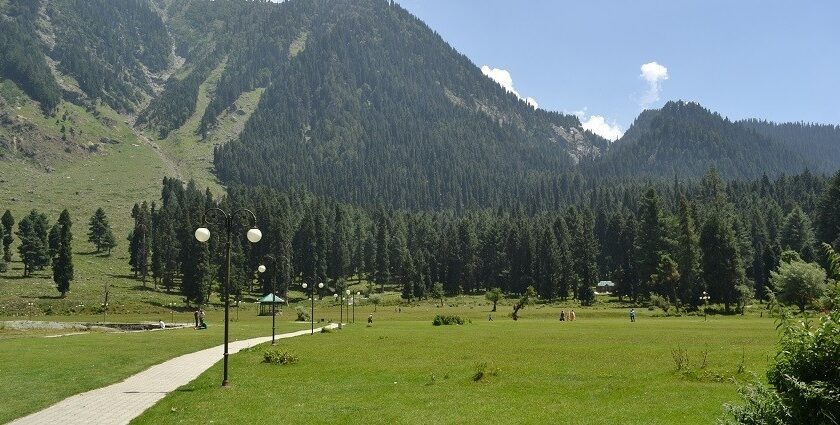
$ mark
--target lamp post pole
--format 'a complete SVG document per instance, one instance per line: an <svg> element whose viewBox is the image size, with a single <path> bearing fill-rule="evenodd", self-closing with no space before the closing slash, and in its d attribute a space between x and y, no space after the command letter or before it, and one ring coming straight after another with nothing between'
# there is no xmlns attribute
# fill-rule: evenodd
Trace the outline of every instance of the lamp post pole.
<svg viewBox="0 0 840 425"><path fill-rule="evenodd" d="M701 297L699 299L703 301L704 311L704 321L708 320L707 319L707 303L710 298L706 291L703 291Z"/></svg>
<svg viewBox="0 0 840 425"><path fill-rule="evenodd" d="M276 302L275 287L277 263L275 257L268 255L264 255L262 258L267 260L271 267L271 273L268 275L271 283L271 297L272 295L271 303L272 325L272 336L271 345L275 345L275 334ZM264 273L266 270L266 265L261 265L257 268L260 273Z"/></svg>
<svg viewBox="0 0 840 425"><path fill-rule="evenodd" d="M229 386L228 374L229 340L230 277L231 255L231 241L234 225L242 223L241 218L249 220L250 229L245 233L250 243L258 243L262 236L261 232L256 226L256 215L251 211L245 208L228 213L218 208L212 208L205 212L202 220L204 224L215 224L221 226L225 234L225 259L226 267L224 291L224 342L223 365L223 379L222 386ZM200 242L207 242L210 237L210 230L206 227L200 227L195 232L195 237Z"/></svg>
<svg viewBox="0 0 840 425"><path fill-rule="evenodd" d="M310 297L311 311L310 315L311 329L311 335L314 335L314 298L315 286L313 285L310 289ZM302 289L306 290L308 286L305 282L302 285ZM324 284L322 282L317 284L318 288L323 288Z"/></svg>

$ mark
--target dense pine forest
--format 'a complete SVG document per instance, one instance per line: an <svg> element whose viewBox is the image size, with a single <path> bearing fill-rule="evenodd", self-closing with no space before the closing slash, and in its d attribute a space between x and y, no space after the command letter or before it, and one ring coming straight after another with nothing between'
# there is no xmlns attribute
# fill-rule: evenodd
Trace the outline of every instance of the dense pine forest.
<svg viewBox="0 0 840 425"><path fill-rule="evenodd" d="M758 120L732 121L694 102L676 101L642 112L624 136L613 144L584 129L576 116L536 109L483 75L477 66L401 6L385 0L289 0L281 4L238 0L122 0L116 1L10 0L0 3L0 75L24 91L52 122L62 101L81 105L97 117L104 104L135 129L170 144L166 136L194 121L190 135L199 142L220 125L220 116L246 113L235 108L238 99L259 89L255 108L239 130L213 147L213 171L228 193L219 200L192 184L166 178L160 200L141 202L134 209L135 230L129 238L134 272L196 302L205 301L223 271L213 267L219 246L198 244L190 235L209 206L254 208L266 233L265 243L255 247L236 242L234 282L247 282L260 254L271 252L283 259L283 287L308 279L331 282L333 290L344 279L368 279L381 287L400 284L405 298L428 297L432 292L471 293L495 287L518 294L533 284L543 298L592 300L591 284L601 278L616 281L620 295L636 301L655 295L675 304L694 306L702 289L730 309L753 296L765 299L773 271L788 250L804 261L822 261L820 242L837 243L831 184L826 178L840 165L840 130L837 126L797 123L779 124Z"/></svg>
<svg viewBox="0 0 840 425"><path fill-rule="evenodd" d="M634 301L656 300L690 309L698 305L702 291L708 291L712 302L737 310L754 297L765 301L773 287L771 273L784 261L822 262L824 257L820 242L840 243L840 219L836 212L840 203L840 173L831 180L809 174L726 183L711 169L699 182L643 185L632 183L573 187L567 195L571 201L558 208L544 206L542 202L518 202L492 209L478 209L459 214L450 211L414 212L377 207L361 208L300 192L285 193L266 188L232 188L227 196L218 200L194 185L167 178L161 196L162 204L142 202L134 208L135 229L130 238L131 264L138 278L153 281L170 291L179 291L192 302L204 302L217 287L223 272L213 264L224 264L219 238L203 245L192 237L206 209L217 206L229 211L245 207L254 211L265 238L257 245L248 244L244 237L246 226L235 237L231 270L238 295L252 278L263 253L279 258L277 281L282 292L303 282L328 282L319 295L327 296L355 279L369 280L372 292L398 288L406 300L457 294L472 294L499 287L504 293L522 293L532 285L542 299L577 299L585 305L594 300L593 285L599 280L614 280L618 296ZM211 226L211 233L218 235L220 230ZM268 292L268 282L263 282L263 292Z"/></svg>

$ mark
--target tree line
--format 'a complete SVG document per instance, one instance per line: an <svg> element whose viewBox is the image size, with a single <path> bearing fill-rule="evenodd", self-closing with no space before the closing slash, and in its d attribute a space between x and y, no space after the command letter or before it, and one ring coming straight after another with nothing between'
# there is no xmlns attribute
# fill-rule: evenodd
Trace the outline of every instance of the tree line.
<svg viewBox="0 0 840 425"><path fill-rule="evenodd" d="M574 201L560 208L542 208L540 201L458 213L452 211L420 212L359 207L315 196L305 191L282 192L267 188L234 187L220 200L190 184L165 178L160 203L139 203L134 209L135 226L130 239L131 267L141 280L149 276L170 291L180 291L190 302L205 303L225 274L220 229L210 225L213 236L208 244L197 243L192 234L201 224L203 212L216 206L229 211L247 206L256 214L264 236L259 244L246 243L244 227L234 233L231 266L233 293L240 298L265 253L277 257L276 274L280 292L303 282L327 284L319 295L326 295L355 280L368 282L369 290L399 289L406 300L445 294L474 294L497 288L503 293L522 294L532 285L543 300L576 299L585 304L593 301L593 288L599 279L615 281L617 296L639 303L655 295L683 308L697 308L704 290L712 302L739 309L751 298L766 299L781 279L771 277L783 261L824 262L818 242L839 243L840 175L830 179L809 174L726 184L712 169L701 181L607 186L598 184L580 192ZM270 272L259 276L263 292L268 292Z"/></svg>

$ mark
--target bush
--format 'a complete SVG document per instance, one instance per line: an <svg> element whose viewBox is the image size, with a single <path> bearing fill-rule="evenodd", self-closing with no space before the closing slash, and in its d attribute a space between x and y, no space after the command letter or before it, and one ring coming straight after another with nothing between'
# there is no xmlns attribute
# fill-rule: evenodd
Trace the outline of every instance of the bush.
<svg viewBox="0 0 840 425"><path fill-rule="evenodd" d="M320 331L322 333L329 333L333 331L330 328L326 327L322 327Z"/></svg>
<svg viewBox="0 0 840 425"><path fill-rule="evenodd" d="M297 317L296 321L310 321L310 315L308 311L304 308L300 306L295 306L295 310Z"/></svg>
<svg viewBox="0 0 840 425"><path fill-rule="evenodd" d="M298 357L292 353L287 351L281 351L277 349L270 349L265 352L263 356L263 363L267 363L277 365L287 365L296 363L298 361Z"/></svg>
<svg viewBox="0 0 840 425"><path fill-rule="evenodd" d="M667 298L657 294L652 294L650 297L650 305L661 309L667 314L671 307L671 303Z"/></svg>
<svg viewBox="0 0 840 425"><path fill-rule="evenodd" d="M471 379L475 382L478 382L488 377L494 377L499 375L500 369L496 367L488 365L489 364L485 362L476 364L474 373Z"/></svg>
<svg viewBox="0 0 840 425"><path fill-rule="evenodd" d="M787 317L785 311L776 305L775 309L779 312L782 335L779 350L766 375L769 386L757 382L741 388L740 392L744 401L743 405L725 405L726 417L722 418L721 423L750 424L836 424L840 413L840 370L837 366L837 359L840 354L840 309L833 309L816 323L809 319L796 319Z"/></svg>
<svg viewBox="0 0 840 425"><path fill-rule="evenodd" d="M433 326L450 325L463 325L465 322L465 320L459 316L451 315L443 315L437 314L433 320Z"/></svg>

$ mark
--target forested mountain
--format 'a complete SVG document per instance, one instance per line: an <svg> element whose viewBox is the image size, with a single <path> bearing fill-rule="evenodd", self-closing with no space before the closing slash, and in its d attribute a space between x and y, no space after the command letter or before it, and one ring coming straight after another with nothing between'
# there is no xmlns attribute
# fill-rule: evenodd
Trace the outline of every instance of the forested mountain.
<svg viewBox="0 0 840 425"><path fill-rule="evenodd" d="M571 168L578 159L592 157L607 145L605 140L582 130L576 117L534 110L482 75L479 69L420 21L396 5L376 0L358 1L297 1L276 10L261 34L277 42L253 42L230 57L214 97L202 118L202 129L211 126L216 115L245 90L268 83L259 107L238 139L220 148L214 157L218 176L227 183L305 188L317 194L360 203L380 202L401 207L426 208L488 205L542 179Z"/></svg>
<svg viewBox="0 0 840 425"><path fill-rule="evenodd" d="M576 116L536 109L495 83L424 23L393 2L382 0L290 0L280 3L239 0L7 0L0 3L0 76L36 102L61 135L42 138L68 155L93 151L101 140L86 140L71 122L90 119L112 128L113 118L100 118L100 111L109 108L139 134L157 136L165 156L176 151L192 160L177 143L212 140L214 172L223 185L269 186L279 190L300 189L342 202L421 210L453 208L458 211L509 204L526 199L540 199L541 206L564 206L585 180L616 184L637 179L696 179L713 167L726 179L745 179L801 173L806 168L818 174L836 171L840 162L840 130L835 126L769 123L756 120L733 122L694 103L670 102L660 109L644 111L621 139L613 144L583 129ZM0 95L0 118L22 129L0 143L12 153L26 151L26 158L38 158L36 142L20 149L22 133L33 134L40 128L25 118L8 114L13 102ZM76 119L61 102L79 104L92 116ZM212 132L229 124L232 115L244 117L220 137ZM243 97L253 100L247 113L237 106ZM207 166L212 146L207 145L199 161ZM181 157L164 162L181 163Z"/></svg>
<svg viewBox="0 0 840 425"><path fill-rule="evenodd" d="M811 164L802 156L801 149L791 149L790 146L712 112L696 103L679 101L666 103L661 109L643 111L622 138L615 142L608 152L587 166L591 174L611 176L669 178L678 177L697 178L710 168L715 168L722 176L732 179L749 179L758 177L763 174L798 173Z"/></svg>
<svg viewBox="0 0 840 425"><path fill-rule="evenodd" d="M780 124L763 120L752 119L748 120L738 121L739 125L753 130L758 133L775 141L792 151L800 153L812 170L823 173L832 173L840 167L840 126L808 123L784 123Z"/></svg>

